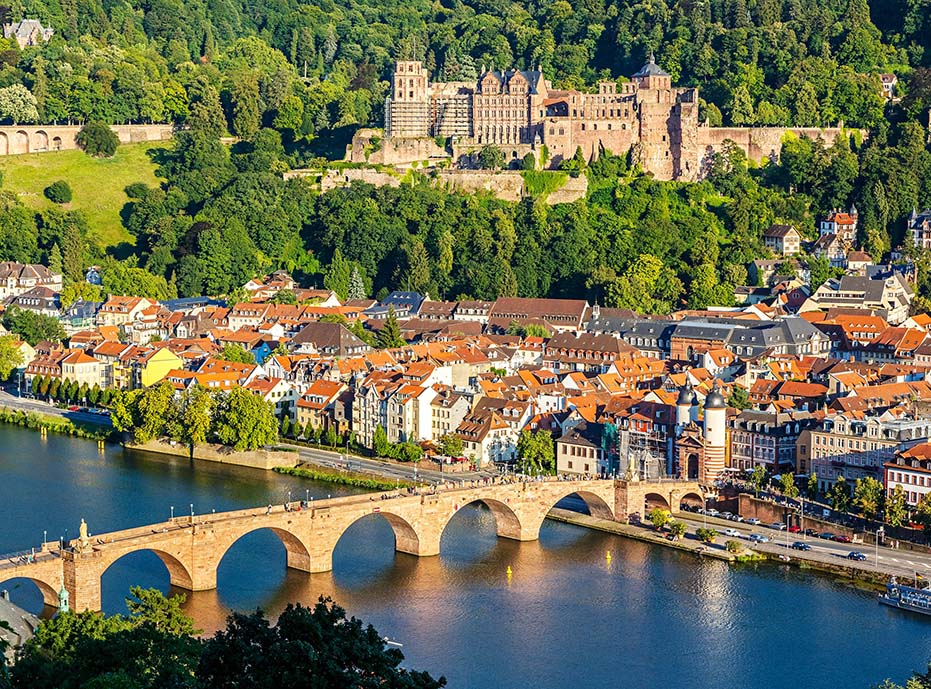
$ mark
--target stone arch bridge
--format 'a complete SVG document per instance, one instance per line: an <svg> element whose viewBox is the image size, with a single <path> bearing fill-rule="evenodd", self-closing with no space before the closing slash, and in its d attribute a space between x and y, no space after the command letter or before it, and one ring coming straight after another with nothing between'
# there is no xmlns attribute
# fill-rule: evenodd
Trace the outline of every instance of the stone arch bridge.
<svg viewBox="0 0 931 689"><path fill-rule="evenodd" d="M447 524L460 509L472 503L484 503L494 514L498 536L523 541L536 540L547 513L562 499L575 494L584 501L593 517L625 521L631 512L641 512L645 506L660 505L677 512L681 503L703 501L703 492L696 482L676 481L631 482L608 480L550 480L527 482L497 482L471 487L457 487L426 494L368 494L313 501L301 510L295 502L288 511L283 505L175 518L160 523L73 540L62 550L57 543L45 543L35 557L12 557L0 562L0 582L22 577L35 581L47 605L58 606L57 590L64 584L74 610L101 609L101 577L114 562L135 551L153 551L167 567L172 585L192 591L216 588L218 567L226 552L242 537L261 528L273 531L285 546L288 567L307 572L330 571L334 549L343 533L358 520L375 513L386 519L394 531L396 551L419 556L439 555L441 537Z"/></svg>

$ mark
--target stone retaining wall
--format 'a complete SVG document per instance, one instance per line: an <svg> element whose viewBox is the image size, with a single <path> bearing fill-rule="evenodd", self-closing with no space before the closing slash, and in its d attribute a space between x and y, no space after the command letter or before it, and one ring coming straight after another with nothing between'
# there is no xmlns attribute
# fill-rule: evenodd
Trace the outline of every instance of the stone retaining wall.
<svg viewBox="0 0 931 689"><path fill-rule="evenodd" d="M270 470L276 467L294 467L300 463L300 457L298 452L289 452L259 449L254 451L238 452L228 447L220 445L203 445L195 447L193 457L196 459L266 470ZM153 441L144 444L124 443L130 449L184 457L190 457L190 452L188 447L180 443L171 443L159 441Z"/></svg>
<svg viewBox="0 0 931 689"><path fill-rule="evenodd" d="M0 156L77 149L75 138L84 125L31 125L29 126L0 126ZM167 140L173 136L173 126L169 124L139 124L137 125L111 125L111 129L115 132L122 144Z"/></svg>

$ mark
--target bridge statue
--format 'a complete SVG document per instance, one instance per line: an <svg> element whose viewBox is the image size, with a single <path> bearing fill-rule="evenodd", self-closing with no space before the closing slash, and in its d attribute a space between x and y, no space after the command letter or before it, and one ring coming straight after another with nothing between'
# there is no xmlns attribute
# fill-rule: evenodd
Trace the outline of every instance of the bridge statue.
<svg viewBox="0 0 931 689"><path fill-rule="evenodd" d="M82 517L81 522L79 529L79 537L80 543L82 550L87 548L89 541L88 530L87 525L84 519Z"/></svg>

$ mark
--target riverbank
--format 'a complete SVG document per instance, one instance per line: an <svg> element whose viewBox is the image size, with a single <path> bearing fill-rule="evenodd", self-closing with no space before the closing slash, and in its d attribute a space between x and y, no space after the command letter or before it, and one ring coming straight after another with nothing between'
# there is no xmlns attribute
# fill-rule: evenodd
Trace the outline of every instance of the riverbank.
<svg viewBox="0 0 931 689"><path fill-rule="evenodd" d="M108 441L113 439L113 430L98 426L73 421L62 416L50 415L35 411L29 411L0 407L0 423L18 426L42 432L49 432L81 438L102 441Z"/></svg>
<svg viewBox="0 0 931 689"><path fill-rule="evenodd" d="M406 481L389 481L373 478L369 475L356 472L347 472L317 468L311 468L306 465L294 467L275 467L273 471L282 474L303 478L368 489L376 491L388 491L400 488L406 488L415 485Z"/></svg>
<svg viewBox="0 0 931 689"><path fill-rule="evenodd" d="M124 446L130 449L182 457L265 470L271 470L296 466L300 460L297 452L290 449L259 449L251 451L236 451L228 446L213 444L198 445L193 448L181 443L155 440L144 444L124 442Z"/></svg>

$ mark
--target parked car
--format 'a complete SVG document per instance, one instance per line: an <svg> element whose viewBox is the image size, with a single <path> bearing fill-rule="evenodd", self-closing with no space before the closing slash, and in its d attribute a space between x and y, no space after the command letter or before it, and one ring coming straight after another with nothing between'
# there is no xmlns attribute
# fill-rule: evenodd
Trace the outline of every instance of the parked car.
<svg viewBox="0 0 931 689"><path fill-rule="evenodd" d="M795 525L791 525L787 530L791 533L799 533L801 530L799 526Z"/></svg>
<svg viewBox="0 0 931 689"><path fill-rule="evenodd" d="M715 517L719 516L720 512L718 510L714 509L708 509L706 513L709 516Z"/></svg>
<svg viewBox="0 0 931 689"><path fill-rule="evenodd" d="M796 541L791 544L791 548L796 550L807 551L811 551L811 546L805 542Z"/></svg>
<svg viewBox="0 0 931 689"><path fill-rule="evenodd" d="M734 514L731 518L732 521L740 523L744 521L744 520L740 515Z"/></svg>
<svg viewBox="0 0 931 689"><path fill-rule="evenodd" d="M763 535L754 533L749 535L749 540L755 543L766 543L770 542L770 539Z"/></svg>
<svg viewBox="0 0 931 689"><path fill-rule="evenodd" d="M745 523L751 525L755 526L760 524L760 520L756 518L747 518L749 519L745 519Z"/></svg>
<svg viewBox="0 0 931 689"><path fill-rule="evenodd" d="M727 511L720 513L720 517L727 520L731 520L733 516L732 512Z"/></svg>
<svg viewBox="0 0 931 689"><path fill-rule="evenodd" d="M815 537L819 537L820 536L820 532L810 528L808 528L804 530L804 534L807 536Z"/></svg>
<svg viewBox="0 0 931 689"><path fill-rule="evenodd" d="M827 532L823 532L818 535L819 538L827 540L834 540L835 537L833 533Z"/></svg>
<svg viewBox="0 0 931 689"><path fill-rule="evenodd" d="M833 540L840 543L851 543L851 539L847 536L842 534L834 536Z"/></svg>
<svg viewBox="0 0 931 689"><path fill-rule="evenodd" d="M740 537L741 533L737 530L732 528L725 528L724 531L724 535L728 537Z"/></svg>
<svg viewBox="0 0 931 689"><path fill-rule="evenodd" d="M772 522L774 523L770 524L770 528L777 530L784 530L786 529L786 525L784 523L780 522Z"/></svg>
<svg viewBox="0 0 931 689"><path fill-rule="evenodd" d="M867 559L866 555L860 552L856 551L851 551L847 556L848 559L858 561L864 561Z"/></svg>

